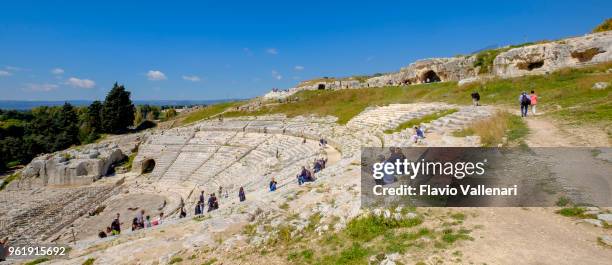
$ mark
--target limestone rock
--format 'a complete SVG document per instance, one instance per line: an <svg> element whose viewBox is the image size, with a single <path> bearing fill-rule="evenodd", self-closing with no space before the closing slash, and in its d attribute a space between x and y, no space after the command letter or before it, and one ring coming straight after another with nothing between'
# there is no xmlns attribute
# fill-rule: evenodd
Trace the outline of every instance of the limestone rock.
<svg viewBox="0 0 612 265"><path fill-rule="evenodd" d="M612 236L608 235L604 235L599 238L600 242L608 246L612 246Z"/></svg>
<svg viewBox="0 0 612 265"><path fill-rule="evenodd" d="M500 53L495 59L493 65L493 74L503 78L520 76L530 74L542 74L568 67L579 67L591 64L604 62L612 60L612 32L603 32L594 34L551 42L526 46L512 49L508 51Z"/></svg>
<svg viewBox="0 0 612 265"><path fill-rule="evenodd" d="M592 86L593 91L594 90L603 90L607 89L610 85L610 83L606 82L598 82L596 83Z"/></svg>
<svg viewBox="0 0 612 265"><path fill-rule="evenodd" d="M84 185L92 182L107 174L111 166L115 163L122 160L125 156L116 144L107 146L90 146L84 150L70 149L63 151L37 157L32 160L23 170L22 175L23 179L39 179L42 185Z"/></svg>
<svg viewBox="0 0 612 265"><path fill-rule="evenodd" d="M603 222L601 220L595 219L583 219L578 222L580 223L586 223L591 224L598 227L603 227Z"/></svg>
<svg viewBox="0 0 612 265"><path fill-rule="evenodd" d="M607 223L608 224L612 224L612 214L599 214L598 216L597 214L597 219L601 220L602 221Z"/></svg>

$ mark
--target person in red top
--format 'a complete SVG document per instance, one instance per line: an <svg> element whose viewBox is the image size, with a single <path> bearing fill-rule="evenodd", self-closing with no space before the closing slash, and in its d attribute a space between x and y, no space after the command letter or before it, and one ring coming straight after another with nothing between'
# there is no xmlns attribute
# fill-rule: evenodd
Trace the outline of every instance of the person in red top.
<svg viewBox="0 0 612 265"><path fill-rule="evenodd" d="M536 111L537 99L538 99L537 95L536 95L534 90L531 90L530 97L531 104L531 108L533 115L536 115Z"/></svg>

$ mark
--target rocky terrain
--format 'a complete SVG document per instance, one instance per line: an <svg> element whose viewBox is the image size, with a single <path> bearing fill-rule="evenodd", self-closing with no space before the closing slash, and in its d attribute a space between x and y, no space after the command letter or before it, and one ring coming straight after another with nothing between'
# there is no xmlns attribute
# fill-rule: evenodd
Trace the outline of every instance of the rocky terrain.
<svg viewBox="0 0 612 265"><path fill-rule="evenodd" d="M466 56L458 56L450 58L435 58L420 60L402 68L397 72L368 77L330 78L317 79L303 82L299 85L286 91L271 92L265 95L265 98L277 99L287 97L298 91L305 90L328 89L344 89L406 85L446 81L456 81L463 83L494 77L505 78L536 74L546 74L559 69L568 68L582 67L612 60L612 32L602 32L593 34L554 41L524 45L517 47L503 47L493 51L496 55L490 66L483 66L476 63L480 58L478 53Z"/></svg>
<svg viewBox="0 0 612 265"><path fill-rule="evenodd" d="M421 261L430 262L512 264L513 256L508 256L507 248L524 249L525 261L536 262L550 259L547 253L516 246L522 242L533 244L551 244L568 251L580 250L577 255L550 263L575 263L604 264L612 258L612 252L602 245L609 241L610 231L602 228L610 223L608 209L592 208L593 218L573 222L548 210L494 209L400 209L369 212L360 208L360 148L390 146L480 146L478 136L458 137L452 133L491 116L496 110L491 107L460 106L442 103L416 103L370 107L344 125L337 124L334 117L301 116L290 118L280 115L204 120L188 126L169 129L155 129L136 135L116 136L99 143L39 157L24 169L22 177L0 194L0 222L4 226L0 236L9 236L12 242L44 241L71 244L70 260L52 260L51 264L80 264L91 258L98 264L164 264L173 263L198 264L211 261L215 264L288 264L286 253L262 254L265 249L272 251L284 240L294 238L312 244L324 236L345 233L349 222L360 216L372 216L418 226L428 234L419 239L420 250L407 253L389 251L369 258L371 264L413 264ZM408 140L412 129L389 132L403 122L447 109L450 113L423 124L427 138L416 144ZM193 215L200 191L217 193L220 186L223 190L219 196L220 209L198 216ZM302 165L310 168L315 158L328 158L328 166L316 175L316 181L299 186L295 177ZM128 231L131 220L140 209L153 217L165 213L165 224L142 230ZM120 213L125 230L121 235L100 239L96 235L109 225L116 213ZM131 156L131 171L110 173L108 165L116 164L125 156ZM563 236L551 238L555 231L572 230L579 241L565 240ZM540 222L517 235L514 231L523 223ZM266 186L273 177L278 183L278 191L270 192ZM237 191L244 186L247 198L245 202L238 202ZM445 237L446 230L459 231L446 241L438 242L436 238ZM187 218L179 218L181 205L187 210ZM319 139L327 139L328 146L319 146ZM537 227L551 231L541 232Z"/></svg>
<svg viewBox="0 0 612 265"><path fill-rule="evenodd" d="M99 142L37 157L18 173L18 177L0 192L0 238L9 237L9 243L46 242L70 244L70 258L51 260L48 264L80 264L93 259L96 264L307 264L350 264L357 259L372 264L516 264L519 256L526 264L608 264L612 257L611 213L609 208L592 206L585 208L425 208L361 209L361 147L481 147L479 136L461 136L457 133L473 124L491 120L504 107L459 105L437 102L369 106L343 125L333 116L300 116L268 115L227 118L215 117L176 127L175 123L133 134L111 136ZM236 111L260 109L265 104L290 101L293 93L303 90L363 88L451 81L463 84L489 78L506 78L534 74L545 74L562 68L581 67L612 60L612 33L604 32L574 38L522 46L500 48L485 72L478 55L420 60L394 73L368 77L313 79L289 90L270 92L263 97L272 101L254 100L231 108ZM608 146L605 133L586 130L577 134L563 132L547 121L534 117L526 122L532 131L523 144L530 146ZM572 194L586 187L595 187L601 200L610 200L609 183L586 181L560 184L562 194ZM164 224L129 232L133 217L142 210L152 218L164 214ZM298 185L296 175L302 167L312 168L315 159L327 159L327 166L315 175L316 181ZM219 197L219 209L195 216L194 210L201 192ZM122 235L98 238L118 212L121 217ZM413 120L425 120L419 124L427 137L413 143L414 125L400 127ZM588 89L601 93L609 87L609 82L601 80ZM236 195L242 186L248 198L242 203ZM278 190L270 192L267 184L273 179L278 182ZM609 152L602 152L588 157L609 156ZM180 218L181 209L186 209L186 218ZM576 168L560 167L569 173Z"/></svg>

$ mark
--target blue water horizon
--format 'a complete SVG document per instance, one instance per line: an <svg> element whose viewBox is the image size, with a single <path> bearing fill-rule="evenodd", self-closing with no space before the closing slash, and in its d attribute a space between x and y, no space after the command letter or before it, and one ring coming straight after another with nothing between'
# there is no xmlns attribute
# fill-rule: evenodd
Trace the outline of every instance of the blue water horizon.
<svg viewBox="0 0 612 265"><path fill-rule="evenodd" d="M0 109L7 110L30 110L37 107L46 106L52 107L53 106L60 106L67 102L74 106L82 107L90 105L95 100L67 100L39 101L17 100L0 100ZM153 106L184 106L207 105L226 102L243 100L245 99L235 99L230 99L197 100L133 100L134 105L143 105L147 104Z"/></svg>

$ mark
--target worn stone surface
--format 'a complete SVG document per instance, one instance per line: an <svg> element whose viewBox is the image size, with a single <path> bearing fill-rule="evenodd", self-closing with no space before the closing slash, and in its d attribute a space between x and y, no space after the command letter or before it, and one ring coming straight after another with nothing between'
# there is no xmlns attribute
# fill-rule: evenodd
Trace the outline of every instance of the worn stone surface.
<svg viewBox="0 0 612 265"><path fill-rule="evenodd" d="M579 67L612 60L612 32L603 32L601 33L591 34L580 37L570 38L557 41L517 48L501 53L495 58L493 68L493 73L500 77L512 77L531 74L542 74L569 67Z"/></svg>
<svg viewBox="0 0 612 265"><path fill-rule="evenodd" d="M125 155L116 143L105 143L85 146L82 149L78 148L69 149L64 151L43 155L35 158L26 166L22 172L22 181L29 182L29 185L52 185L56 186L71 185L84 185L89 184L107 174L112 165L124 159Z"/></svg>
<svg viewBox="0 0 612 265"><path fill-rule="evenodd" d="M593 34L550 42L525 46L511 49L500 53L494 60L490 74L485 75L479 74L480 68L473 66L477 55L461 56L449 58L435 58L420 60L410 64L399 71L357 80L356 78L332 79L319 79L315 81L306 81L286 92L272 93L265 96L272 98L287 96L301 90L332 89L346 89L405 85L418 84L441 81L459 81L461 85L477 81L483 78L499 77L506 78L536 74L544 74L564 68L572 68L588 66L593 64L612 61L612 32L602 32Z"/></svg>

